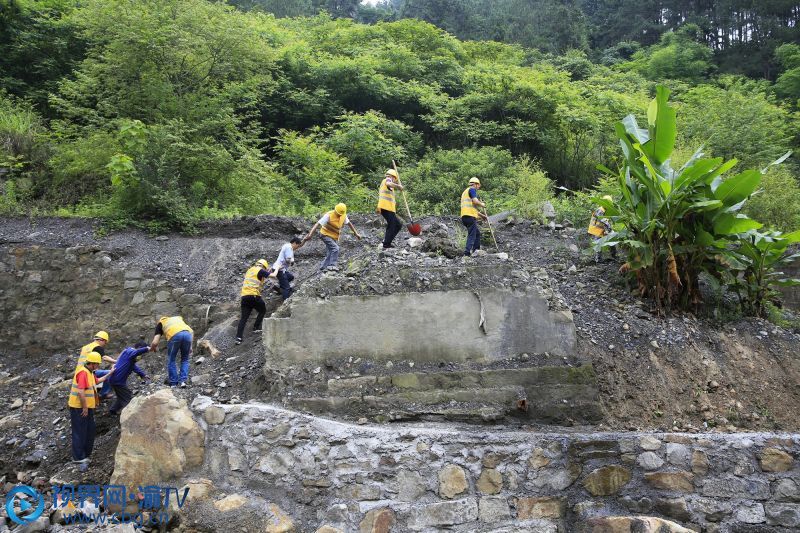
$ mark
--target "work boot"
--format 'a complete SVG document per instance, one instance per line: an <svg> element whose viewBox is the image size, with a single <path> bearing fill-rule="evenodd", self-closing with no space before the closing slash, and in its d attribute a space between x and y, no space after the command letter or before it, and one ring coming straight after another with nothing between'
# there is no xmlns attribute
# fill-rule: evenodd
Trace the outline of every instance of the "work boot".
<svg viewBox="0 0 800 533"><path fill-rule="evenodd" d="M238 337L235 340L235 344L238 345L240 345L242 342L242 338Z"/></svg>

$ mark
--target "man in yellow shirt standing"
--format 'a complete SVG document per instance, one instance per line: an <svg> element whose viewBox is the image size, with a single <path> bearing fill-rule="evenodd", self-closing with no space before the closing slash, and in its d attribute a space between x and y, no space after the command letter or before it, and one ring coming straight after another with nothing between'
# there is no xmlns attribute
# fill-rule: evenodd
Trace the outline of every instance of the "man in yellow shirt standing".
<svg viewBox="0 0 800 533"><path fill-rule="evenodd" d="M73 462L78 463L81 471L87 470L90 456L92 452L96 433L96 427L94 414L99 402L99 394L96 387L98 383L107 379L113 370L98 381L95 379L94 372L100 366L102 359L99 353L92 351L85 356L75 369L69 395L68 402L71 422Z"/></svg>
<svg viewBox="0 0 800 533"><path fill-rule="evenodd" d="M388 169L385 173L385 178L381 183L379 189L379 198L377 207L377 211L383 216L387 223L385 234L382 247L385 249L393 247L392 242L403 226L396 215L396 203L395 190L403 191L403 187L400 183L397 171L393 169Z"/></svg>
<svg viewBox="0 0 800 533"><path fill-rule="evenodd" d="M478 207L485 207L485 204L478 198L478 191L482 185L480 181L476 176L469 179L469 185L463 192L461 196L460 213L462 223L466 228L468 232L464 256L471 256L474 251L480 249L480 233L478 225L478 218L484 219L488 218L484 214L479 212Z"/></svg>

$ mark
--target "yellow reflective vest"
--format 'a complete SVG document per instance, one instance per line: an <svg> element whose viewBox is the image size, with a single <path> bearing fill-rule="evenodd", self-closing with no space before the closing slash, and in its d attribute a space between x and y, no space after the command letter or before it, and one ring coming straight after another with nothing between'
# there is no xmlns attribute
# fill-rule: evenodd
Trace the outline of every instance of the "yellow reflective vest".
<svg viewBox="0 0 800 533"><path fill-rule="evenodd" d="M343 227L346 215L339 215L334 209L328 213L329 221L321 229L321 234L338 241L340 236L341 228Z"/></svg>
<svg viewBox="0 0 800 533"><path fill-rule="evenodd" d="M165 336L168 341L176 334L182 331L188 331L193 334L193 331L184 321L181 316L174 316L172 317L166 317L160 320L163 330Z"/></svg>
<svg viewBox="0 0 800 533"><path fill-rule="evenodd" d="M246 271L241 292L241 296L260 296L266 279L262 280L258 280L258 274L264 267L260 265L254 265Z"/></svg>
<svg viewBox="0 0 800 533"><path fill-rule="evenodd" d="M80 400L80 388L78 387L77 380L79 373L84 372L87 374L87 381L89 385L89 389L85 389L86 404L87 408L92 409L96 408L97 403L96 398L97 393L96 388L96 381L93 373L82 364L80 364L76 369L73 376L68 403L69 407L76 408L82 408Z"/></svg>
<svg viewBox="0 0 800 533"><path fill-rule="evenodd" d="M77 365L81 365L85 364L88 354L96 350L94 349L101 346L97 341L95 341L83 346L81 349Z"/></svg>
<svg viewBox="0 0 800 533"><path fill-rule="evenodd" d="M474 205L472 199L469 194L471 187L466 188L461 196L461 207L460 216L469 216L477 218L479 217L479 213L477 209Z"/></svg>
<svg viewBox="0 0 800 533"><path fill-rule="evenodd" d="M377 209L379 212L383 210L392 212L396 212L396 205L395 190L387 186L387 179L385 179L380 183L379 194L379 199Z"/></svg>
<svg viewBox="0 0 800 533"><path fill-rule="evenodd" d="M592 235L598 237L603 237L606 233L606 226L602 223L601 218L606 211L602 207L597 210L593 212L591 218L589 226L587 232Z"/></svg>

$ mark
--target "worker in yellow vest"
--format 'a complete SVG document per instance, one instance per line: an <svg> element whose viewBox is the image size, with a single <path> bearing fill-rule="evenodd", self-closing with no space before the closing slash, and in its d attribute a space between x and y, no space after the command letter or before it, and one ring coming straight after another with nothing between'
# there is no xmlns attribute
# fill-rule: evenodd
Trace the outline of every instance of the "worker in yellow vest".
<svg viewBox="0 0 800 533"><path fill-rule="evenodd" d="M611 230L611 224L609 220L604 217L605 213L605 209L602 205L592 213L587 233L591 235L594 242L599 240L608 234ZM595 263L599 262L601 254L599 250L595 250ZM613 199L609 194L602 197L602 198L612 203ZM616 252L615 248L611 248L612 257L616 257Z"/></svg>
<svg viewBox="0 0 800 533"><path fill-rule="evenodd" d="M161 337L166 336L168 357L167 361L168 383L172 387L180 385L181 389L187 386L189 366L189 360L192 351L193 331L179 315L170 317L162 316L156 325L155 334L150 347L151 352L157 350ZM175 363L179 352L181 357L180 374Z"/></svg>
<svg viewBox="0 0 800 533"><path fill-rule="evenodd" d="M100 330L93 336L93 341L81 347L80 353L76 367L84 363L88 354L92 352L100 353L103 361L113 364L117 362L115 358L105 355L105 348L110 339L109 335L106 331ZM105 381L100 393L102 398L108 398L113 397L109 381ZM111 371L98 369L94 373L96 378L100 378L108 374Z"/></svg>
<svg viewBox="0 0 800 533"><path fill-rule="evenodd" d="M392 242L403 226L396 215L396 205L395 190L403 191L404 187L400 183L397 171L393 169L388 169L385 173L385 177L382 181L379 188L379 198L377 208L377 212L381 214L387 223L384 240L382 246L384 249L393 247Z"/></svg>
<svg viewBox="0 0 800 533"><path fill-rule="evenodd" d="M486 220L486 216L478 210L478 207L485 208L485 203L480 200L478 196L478 191L482 185L480 181L476 176L469 179L469 185L463 192L461 196L460 207L460 214L462 223L466 228L468 232L464 256L471 256L474 251L480 249L480 233L478 225L478 218Z"/></svg>
<svg viewBox="0 0 800 533"><path fill-rule="evenodd" d="M97 383L105 381L111 374L113 368L108 375L96 380L94 373L100 365L102 360L100 354L94 351L88 353L76 367L73 377L68 400L68 405L70 413L72 437L72 453L74 462L79 463L81 471L85 471L88 467L89 458L92 452L96 431L94 414L99 402L99 396L96 387Z"/></svg>
<svg viewBox="0 0 800 533"><path fill-rule="evenodd" d="M261 332L263 319L266 312L266 305L261 295L262 290L271 273L269 263L264 259L260 259L246 271L241 291L241 302L240 300L241 313L235 341L237 345L241 344L244 330L248 319L253 309L255 309L257 313L253 328L253 332Z"/></svg>
<svg viewBox="0 0 800 533"><path fill-rule="evenodd" d="M344 203L340 203L335 206L334 210L327 212L322 218L318 220L305 237L303 243L311 239L317 227L321 227L320 236L326 247L327 251L326 256L320 266L320 270L324 270L330 267L334 267L338 261L339 251L340 249L338 243L343 226L347 224L358 240L361 240L361 236L347 216L347 207Z"/></svg>

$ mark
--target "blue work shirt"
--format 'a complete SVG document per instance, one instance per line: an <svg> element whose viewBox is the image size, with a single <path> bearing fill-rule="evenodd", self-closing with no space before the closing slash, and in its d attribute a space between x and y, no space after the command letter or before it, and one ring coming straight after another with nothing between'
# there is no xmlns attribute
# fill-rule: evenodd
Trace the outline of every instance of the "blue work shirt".
<svg viewBox="0 0 800 533"><path fill-rule="evenodd" d="M149 347L136 348L128 347L121 352L117 360L114 372L108 379L111 385L126 385L130 373L134 372L143 378L147 377L145 373L136 363L138 357L147 352Z"/></svg>

